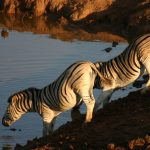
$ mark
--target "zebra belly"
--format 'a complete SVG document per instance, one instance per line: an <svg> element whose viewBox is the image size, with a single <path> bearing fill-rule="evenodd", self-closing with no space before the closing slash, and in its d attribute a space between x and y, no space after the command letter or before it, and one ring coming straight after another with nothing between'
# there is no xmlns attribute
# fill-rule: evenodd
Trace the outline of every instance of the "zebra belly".
<svg viewBox="0 0 150 150"><path fill-rule="evenodd" d="M117 88L125 87L126 86L132 83L136 80L141 76L141 73L140 72L138 73L133 76L131 77L133 78L127 79L127 78L123 80L117 80L116 83Z"/></svg>
<svg viewBox="0 0 150 150"><path fill-rule="evenodd" d="M58 99L59 103L58 106L59 104L58 108L61 110L59 111L66 111L72 108L78 104L80 100L80 99L73 91L72 89L71 91L70 91L64 96L61 95L59 101Z"/></svg>

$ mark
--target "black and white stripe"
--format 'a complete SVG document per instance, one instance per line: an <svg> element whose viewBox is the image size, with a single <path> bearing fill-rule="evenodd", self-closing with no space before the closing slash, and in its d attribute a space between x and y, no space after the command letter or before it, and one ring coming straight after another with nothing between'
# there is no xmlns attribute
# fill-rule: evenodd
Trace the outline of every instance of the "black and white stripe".
<svg viewBox="0 0 150 150"><path fill-rule="evenodd" d="M43 133L44 135L48 135L53 129L55 118L62 112L70 109L80 104L81 100L86 104L87 110L85 122L87 122L91 121L95 100L93 94L93 89L96 77L99 73L99 77L100 76L99 72L93 63L92 63L88 61L81 61L75 63L70 66L53 82L47 86L41 89L31 88L16 93L9 98L9 104L8 106L5 114L2 121L3 125L8 126L9 126L14 122L20 118L24 113L29 112L38 112L42 118L43 120ZM104 80L102 76L100 78Z"/></svg>
<svg viewBox="0 0 150 150"><path fill-rule="evenodd" d="M102 89L102 93L99 97L95 107L95 111L96 110L102 105L102 107L107 103L113 91L117 89L125 86L131 83L137 79L144 73L145 70L145 68L148 73L150 76L150 34L146 34L146 35L141 36L136 39L118 56L106 62L96 62L95 65L96 65L98 69L100 74L104 77L110 80L111 80L111 84L107 85L105 85L105 81L102 81L101 79L101 83L96 83L97 87L103 88ZM150 80L149 80L146 85L146 87L143 91L147 90L150 86ZM97 80L96 80L97 82L99 81Z"/></svg>

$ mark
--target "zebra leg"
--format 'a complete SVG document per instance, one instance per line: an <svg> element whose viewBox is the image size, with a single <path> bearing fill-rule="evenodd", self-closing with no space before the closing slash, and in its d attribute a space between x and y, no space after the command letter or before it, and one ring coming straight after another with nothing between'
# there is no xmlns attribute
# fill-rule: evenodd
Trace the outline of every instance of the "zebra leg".
<svg viewBox="0 0 150 150"><path fill-rule="evenodd" d="M54 126L56 121L56 117L52 118L54 119L49 119L49 121L43 121L43 136L51 135L53 132Z"/></svg>
<svg viewBox="0 0 150 150"><path fill-rule="evenodd" d="M48 129L49 128L48 130L50 136L51 133L52 134L56 120L56 117L54 117L49 125Z"/></svg>
<svg viewBox="0 0 150 150"><path fill-rule="evenodd" d="M95 103L95 100L93 95L89 96L84 97L86 96L82 97L84 102L86 105L87 109L85 123L86 123L90 122L93 116L93 111Z"/></svg>
<svg viewBox="0 0 150 150"><path fill-rule="evenodd" d="M43 121L43 136L49 135L51 132L52 134L53 126L55 119L54 120L55 116L53 111L49 109L49 110L46 109L42 115Z"/></svg>
<svg viewBox="0 0 150 150"><path fill-rule="evenodd" d="M100 107L103 108L108 102L109 104L109 101L111 97L112 93L113 95L114 90L110 89L112 90L103 90L102 92L98 97L96 101L95 107L94 108L94 112L96 112Z"/></svg>
<svg viewBox="0 0 150 150"><path fill-rule="evenodd" d="M71 109L74 110L80 109L80 105L81 106L83 101L81 100L83 99L79 98L79 102L77 102L77 104Z"/></svg>
<svg viewBox="0 0 150 150"><path fill-rule="evenodd" d="M146 86L142 89L141 93L143 94L147 92L149 89L150 91L150 57L148 62L147 60L144 64L144 68L145 67L147 72L149 76L149 78L146 84Z"/></svg>
<svg viewBox="0 0 150 150"><path fill-rule="evenodd" d="M44 121L43 122L43 136L45 136L49 135L49 124L51 123Z"/></svg>

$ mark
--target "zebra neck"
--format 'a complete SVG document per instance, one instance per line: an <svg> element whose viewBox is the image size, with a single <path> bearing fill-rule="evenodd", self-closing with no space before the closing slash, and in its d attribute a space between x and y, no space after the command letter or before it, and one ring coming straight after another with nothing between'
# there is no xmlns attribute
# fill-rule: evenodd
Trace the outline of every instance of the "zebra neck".
<svg viewBox="0 0 150 150"><path fill-rule="evenodd" d="M31 106L30 112L38 112L40 115L41 109L41 91L39 88L37 91L36 89L36 93L35 91L32 98L32 108Z"/></svg>
<svg viewBox="0 0 150 150"><path fill-rule="evenodd" d="M41 91L40 97L41 105L45 107L48 107L53 108L54 107L53 104L55 103L50 103L55 100L56 96L55 94L55 90L56 86L55 88L56 85L54 81L53 83L49 84L49 85L44 87Z"/></svg>
<svg viewBox="0 0 150 150"><path fill-rule="evenodd" d="M95 78L94 87L94 88L99 89L103 88L102 87L102 80L99 75L98 72ZM94 64L101 75L104 76L104 75L101 68L102 68L103 62L97 61L99 62L95 62Z"/></svg>
<svg viewBox="0 0 150 150"><path fill-rule="evenodd" d="M106 68L108 68L108 64L109 60L108 62L96 62L95 65L97 68L99 72L103 77L107 78L108 76L108 72L106 72ZM95 80L100 80L98 74L96 78L98 78Z"/></svg>
<svg viewBox="0 0 150 150"><path fill-rule="evenodd" d="M106 62L101 62L98 69L101 75L110 80L123 80L127 79L128 80L132 79L133 76L138 76L139 74L140 67L141 65L138 59L137 51L129 49L131 47L129 47L119 55L112 59Z"/></svg>

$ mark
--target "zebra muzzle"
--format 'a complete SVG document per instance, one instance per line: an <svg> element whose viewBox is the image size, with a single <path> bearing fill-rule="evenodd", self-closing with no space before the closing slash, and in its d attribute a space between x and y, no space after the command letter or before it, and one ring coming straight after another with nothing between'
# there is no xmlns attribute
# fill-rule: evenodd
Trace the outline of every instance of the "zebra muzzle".
<svg viewBox="0 0 150 150"><path fill-rule="evenodd" d="M7 118L6 120L4 116L2 119L2 124L7 127L11 125L12 123L12 121L8 119Z"/></svg>

